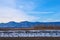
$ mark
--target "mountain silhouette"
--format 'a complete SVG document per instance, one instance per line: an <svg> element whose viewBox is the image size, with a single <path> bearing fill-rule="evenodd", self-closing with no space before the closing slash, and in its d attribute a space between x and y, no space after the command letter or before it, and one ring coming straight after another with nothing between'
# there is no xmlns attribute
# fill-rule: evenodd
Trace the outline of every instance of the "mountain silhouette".
<svg viewBox="0 0 60 40"><path fill-rule="evenodd" d="M0 28L28 28L40 25L41 26L46 26L44 27L53 26L55 27L56 25L56 27L60 27L60 22L27 22L29 21L17 22L11 21L7 23L0 23Z"/></svg>

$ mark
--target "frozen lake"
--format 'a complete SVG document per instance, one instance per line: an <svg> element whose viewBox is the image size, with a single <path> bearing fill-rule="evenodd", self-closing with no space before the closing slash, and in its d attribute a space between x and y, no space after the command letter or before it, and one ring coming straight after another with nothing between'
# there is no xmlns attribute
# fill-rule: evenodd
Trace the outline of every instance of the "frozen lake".
<svg viewBox="0 0 60 40"><path fill-rule="evenodd" d="M0 31L0 37L60 37L60 30L18 30L20 31L16 30L13 31L11 30L7 31Z"/></svg>

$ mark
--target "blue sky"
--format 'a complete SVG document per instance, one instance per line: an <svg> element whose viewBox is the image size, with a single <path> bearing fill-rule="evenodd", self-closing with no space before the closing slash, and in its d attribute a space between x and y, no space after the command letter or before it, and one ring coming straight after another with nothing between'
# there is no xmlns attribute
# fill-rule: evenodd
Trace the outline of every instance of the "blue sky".
<svg viewBox="0 0 60 40"><path fill-rule="evenodd" d="M43 22L51 22L60 21L60 0L0 0L0 22L5 22L14 21L18 22L25 21L31 21L36 22L34 21Z"/></svg>

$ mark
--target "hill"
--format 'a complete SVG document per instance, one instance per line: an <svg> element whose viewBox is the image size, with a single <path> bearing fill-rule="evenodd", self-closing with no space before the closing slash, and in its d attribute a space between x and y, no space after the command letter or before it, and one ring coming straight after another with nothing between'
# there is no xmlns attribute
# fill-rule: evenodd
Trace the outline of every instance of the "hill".
<svg viewBox="0 0 60 40"><path fill-rule="evenodd" d="M37 26L42 27L42 26L45 27L50 27L48 26L53 27L60 27L60 22L31 22L25 21L17 23L19 22L10 21L12 22L4 23L0 23L0 28L29 28Z"/></svg>

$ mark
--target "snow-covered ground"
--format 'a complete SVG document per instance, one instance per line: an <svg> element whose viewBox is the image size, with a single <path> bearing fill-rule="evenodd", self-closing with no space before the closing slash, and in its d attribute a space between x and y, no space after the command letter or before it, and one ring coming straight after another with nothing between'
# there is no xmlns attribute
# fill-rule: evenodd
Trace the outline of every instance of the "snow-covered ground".
<svg viewBox="0 0 60 40"><path fill-rule="evenodd" d="M21 30L17 31L19 30L11 31L12 30L8 31L0 31L0 37L60 37L60 30L31 30L25 31L26 30Z"/></svg>

